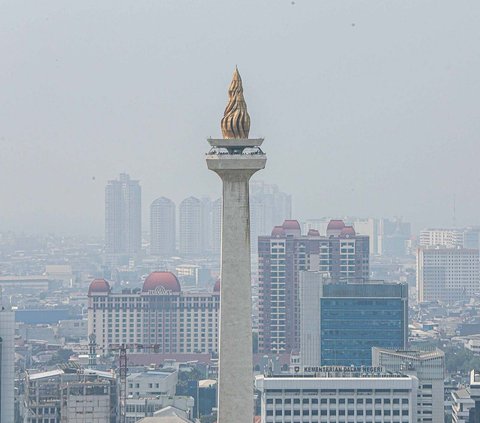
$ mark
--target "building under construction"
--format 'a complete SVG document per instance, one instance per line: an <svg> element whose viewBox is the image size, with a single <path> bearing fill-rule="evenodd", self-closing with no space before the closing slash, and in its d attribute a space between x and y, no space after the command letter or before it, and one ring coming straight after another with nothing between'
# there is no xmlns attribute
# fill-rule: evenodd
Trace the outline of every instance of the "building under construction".
<svg viewBox="0 0 480 423"><path fill-rule="evenodd" d="M53 423L115 423L118 419L118 407L117 382L114 373L89 369L67 368L37 373L27 373L26 378L25 395L23 403L24 423L36 423L48 421Z"/></svg>

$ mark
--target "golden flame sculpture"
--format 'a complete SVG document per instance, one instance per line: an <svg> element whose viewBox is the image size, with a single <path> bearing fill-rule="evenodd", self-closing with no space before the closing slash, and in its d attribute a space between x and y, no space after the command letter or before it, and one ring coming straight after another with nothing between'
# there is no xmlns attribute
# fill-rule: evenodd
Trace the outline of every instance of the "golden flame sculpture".
<svg viewBox="0 0 480 423"><path fill-rule="evenodd" d="M224 112L224 116L221 121L221 127L224 140L225 139L248 139L250 127L250 117L247 111L247 108L243 94L242 80L237 67L233 73L233 78L228 91L229 97L229 101Z"/></svg>

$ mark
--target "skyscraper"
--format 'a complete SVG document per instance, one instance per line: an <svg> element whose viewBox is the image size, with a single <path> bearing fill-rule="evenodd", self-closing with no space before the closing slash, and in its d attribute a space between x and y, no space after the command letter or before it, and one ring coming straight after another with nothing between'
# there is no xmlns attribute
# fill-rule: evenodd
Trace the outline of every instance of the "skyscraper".
<svg viewBox="0 0 480 423"><path fill-rule="evenodd" d="M479 247L479 235L480 229L469 227L470 228L454 229L435 228L425 229L420 232L419 243L420 247L437 246L444 246L448 248L457 248L455 247L478 249Z"/></svg>
<svg viewBox="0 0 480 423"><path fill-rule="evenodd" d="M121 173L118 180L112 180L108 181L105 191L105 251L109 262L118 262L136 256L141 250L141 188L138 181L130 179L129 175Z"/></svg>
<svg viewBox="0 0 480 423"><path fill-rule="evenodd" d="M211 147L206 159L208 168L217 173L222 180L223 188L221 275L221 288L219 370L218 423L251 423L253 419L252 326L250 249L249 182L252 175L265 167L266 157L260 148L264 139L249 139L250 120L243 95L242 81L236 68L229 90L229 101L221 123L223 139L208 139Z"/></svg>
<svg viewBox="0 0 480 423"><path fill-rule="evenodd" d="M292 207L291 195L285 193L280 191L277 185L272 184L268 184L262 181L252 181L250 189L251 225L251 236L252 242L251 248L253 253L257 253L258 241L258 236L267 235L270 233L272 227L286 220L291 219Z"/></svg>
<svg viewBox="0 0 480 423"><path fill-rule="evenodd" d="M199 256L202 252L202 202L197 198L192 196L185 199L180 203L179 210L179 251L182 256Z"/></svg>
<svg viewBox="0 0 480 423"><path fill-rule="evenodd" d="M419 302L431 301L452 302L464 300L468 300L472 295L479 292L480 288L480 274L479 249L452 248L440 247L436 247L419 247L417 250L417 297Z"/></svg>
<svg viewBox="0 0 480 423"><path fill-rule="evenodd" d="M331 279L335 281L364 281L369 279L369 238L365 236L357 236L352 226L346 226L342 220L331 220L327 228L326 236L320 236L318 231L311 229L306 235L302 235L299 223L295 220L286 220L282 226L276 226L270 236L259 236L259 349L264 352L289 353L294 349L298 350L300 345L300 312L299 289L299 271L306 270L328 272Z"/></svg>
<svg viewBox="0 0 480 423"><path fill-rule="evenodd" d="M0 423L6 422L14 422L14 345L15 317L14 312L5 310L0 304Z"/></svg>
<svg viewBox="0 0 480 423"><path fill-rule="evenodd" d="M160 197L153 201L150 208L150 247L152 255L163 256L169 256L175 254L176 230L176 210L175 203L171 200L164 197Z"/></svg>

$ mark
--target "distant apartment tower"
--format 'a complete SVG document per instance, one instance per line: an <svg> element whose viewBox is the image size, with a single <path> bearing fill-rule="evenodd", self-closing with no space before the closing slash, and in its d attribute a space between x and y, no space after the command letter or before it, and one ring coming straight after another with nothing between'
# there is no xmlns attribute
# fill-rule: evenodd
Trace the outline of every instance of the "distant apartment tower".
<svg viewBox="0 0 480 423"><path fill-rule="evenodd" d="M118 180L108 181L105 191L105 249L108 261L117 261L120 257L127 258L137 255L141 250L141 188L138 181L130 179L129 175L121 173Z"/></svg>
<svg viewBox="0 0 480 423"><path fill-rule="evenodd" d="M191 196L185 199L180 203L179 210L179 251L182 256L197 256L201 254L203 250L202 241L202 202L197 198Z"/></svg>
<svg viewBox="0 0 480 423"><path fill-rule="evenodd" d="M283 225L274 227L270 236L260 236L258 243L259 269L259 347L262 352L288 353L300 347L300 318L299 271L306 270L328 272L331 279L335 281L366 281L369 276L369 240L367 236L357 236L352 226L346 226L342 220L332 220L328 226L326 236L320 236L318 231L310 230L307 235L302 235L299 223L295 220L286 220Z"/></svg>
<svg viewBox="0 0 480 423"><path fill-rule="evenodd" d="M429 351L407 350L394 350L374 347L372 351L372 365L375 367L381 367L390 372L399 372L417 377L419 381L417 407L417 423L444 423L444 389L445 367L445 353L439 349Z"/></svg>
<svg viewBox="0 0 480 423"><path fill-rule="evenodd" d="M0 423L6 422L14 422L14 381L15 377L14 368L14 344L15 322L15 316L14 312L5 310L0 306Z"/></svg>
<svg viewBox="0 0 480 423"><path fill-rule="evenodd" d="M417 250L417 297L419 302L434 301L439 301L449 303L467 299L474 294L480 292L479 249L473 249L436 247L419 247Z"/></svg>
<svg viewBox="0 0 480 423"><path fill-rule="evenodd" d="M153 201L150 208L150 235L151 239L150 244L151 254L157 256L170 256L174 254L176 249L176 210L175 203L171 200L164 197L160 197Z"/></svg>
<svg viewBox="0 0 480 423"><path fill-rule="evenodd" d="M420 232L419 240L419 244L421 247L436 246L444 246L448 248L455 248L457 247L475 249L479 249L479 228L470 228L456 229L442 229L438 228L430 229L425 229Z"/></svg>
<svg viewBox="0 0 480 423"><path fill-rule="evenodd" d="M377 281L362 283L331 283L322 272L300 272L301 339L300 351L301 355L301 364L305 366L370 366L372 362L371 348L375 347L404 349L407 343L408 331L408 286L404 284L394 284Z"/></svg>
<svg viewBox="0 0 480 423"><path fill-rule="evenodd" d="M268 184L262 181L252 181L250 187L251 231L251 246L252 252L256 253L258 244L258 236L267 235L270 233L272 227L279 224L285 220L291 219L292 209L292 202L291 195L280 191L277 185L272 184Z"/></svg>

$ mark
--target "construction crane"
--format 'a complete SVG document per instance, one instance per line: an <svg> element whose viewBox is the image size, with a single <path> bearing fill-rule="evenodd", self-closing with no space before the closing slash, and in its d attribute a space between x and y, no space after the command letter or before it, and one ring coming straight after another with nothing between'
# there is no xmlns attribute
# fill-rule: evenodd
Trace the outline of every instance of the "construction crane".
<svg viewBox="0 0 480 423"><path fill-rule="evenodd" d="M129 344L110 344L106 347L102 348L97 346L95 340L95 336L91 335L90 334L88 348L89 358L88 362L91 367L96 367L96 350L99 349L109 352L118 352L118 369L120 393L119 392L120 405L119 409L120 413L120 423L126 423L126 385L128 365L127 350L134 349L134 350L159 352L160 346L159 344L127 343Z"/></svg>
<svg viewBox="0 0 480 423"><path fill-rule="evenodd" d="M118 351L119 368L120 400L120 423L126 423L126 385L128 365L127 354L127 350L133 349L138 350L148 351L152 351L155 353L159 351L159 344L151 344L134 343L130 344L110 344L107 350L114 351Z"/></svg>

